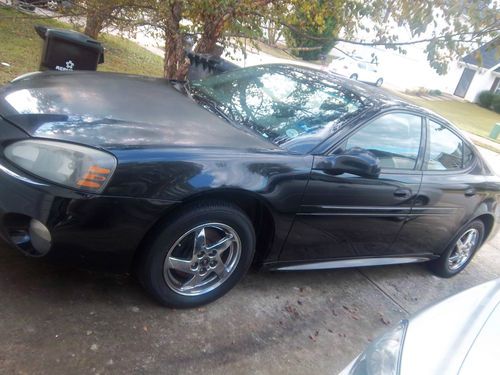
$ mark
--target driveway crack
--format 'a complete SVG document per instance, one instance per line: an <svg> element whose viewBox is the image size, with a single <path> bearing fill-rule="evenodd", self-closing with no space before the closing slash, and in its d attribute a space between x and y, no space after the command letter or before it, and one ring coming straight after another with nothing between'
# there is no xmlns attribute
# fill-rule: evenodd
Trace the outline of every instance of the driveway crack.
<svg viewBox="0 0 500 375"><path fill-rule="evenodd" d="M358 268L357 270L363 277L367 279L370 284L371 284L390 300L405 313L408 315L410 315L408 311L394 298L389 294L381 287L367 275L360 269Z"/></svg>

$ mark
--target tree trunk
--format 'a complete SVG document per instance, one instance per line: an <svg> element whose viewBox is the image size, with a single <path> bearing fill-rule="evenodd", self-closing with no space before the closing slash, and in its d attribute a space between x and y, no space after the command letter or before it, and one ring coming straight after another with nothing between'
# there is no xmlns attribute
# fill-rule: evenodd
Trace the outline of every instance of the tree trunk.
<svg viewBox="0 0 500 375"><path fill-rule="evenodd" d="M185 80L189 69L190 64L189 59L185 56L183 35L180 30L180 22L182 18L182 2L178 0L174 0L171 4L164 19L165 45L164 74L165 78L180 80ZM211 53L215 50L216 44L224 32L226 24L234 17L231 11L217 17L208 17L203 20L203 32L194 49L194 53Z"/></svg>
<svg viewBox="0 0 500 375"><path fill-rule="evenodd" d="M216 44L219 39L224 31L226 23L231 19L231 13L227 13L217 18L205 19L203 31L201 37L196 44L195 51L197 53L212 53L216 46Z"/></svg>
<svg viewBox="0 0 500 375"><path fill-rule="evenodd" d="M97 1L95 2L91 2L87 4L86 13L86 23L84 33L92 38L97 39L100 33L108 24L113 14L115 7L111 3L105 2L101 2Z"/></svg>
<svg viewBox="0 0 500 375"><path fill-rule="evenodd" d="M167 10L164 20L165 53L164 56L164 77L168 79L185 80L187 75L190 64L189 59L186 57L184 49L184 40L180 28L180 22L182 18L182 3L179 1L173 1Z"/></svg>
<svg viewBox="0 0 500 375"><path fill-rule="evenodd" d="M86 19L86 23L84 31L85 34L94 39L98 38L99 34L103 28L104 21L103 18L96 14L92 12L93 13L88 13Z"/></svg>

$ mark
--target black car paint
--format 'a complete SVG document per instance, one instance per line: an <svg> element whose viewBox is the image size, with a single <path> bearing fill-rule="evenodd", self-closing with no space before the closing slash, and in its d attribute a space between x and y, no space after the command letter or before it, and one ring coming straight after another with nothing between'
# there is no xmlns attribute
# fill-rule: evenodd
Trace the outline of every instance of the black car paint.
<svg viewBox="0 0 500 375"><path fill-rule="evenodd" d="M272 245L263 249L258 260L267 267L324 260L393 255L423 255L430 258L440 253L462 225L481 215L498 216L499 180L488 171L478 153L473 168L458 174L414 171L385 171L376 179L345 174L333 175L319 167L341 141L363 123L385 111L411 111L425 118L433 115L418 108L390 98L365 85L330 76L352 90L361 91L372 100L370 107L348 120L333 135L316 146L311 154L290 153L240 128L203 109L183 93L164 80L105 73L57 72L34 74L0 89L0 165L0 218L4 237L9 239L8 230L18 224L18 217L33 217L45 223L54 234L52 253L101 260L119 270L128 270L137 249L153 228L186 202L207 197L221 199L238 197L260 203L268 214L271 228L256 228L272 233ZM83 193L47 183L20 170L3 158L3 148L14 141L30 137L58 139L104 149L118 157L118 167L102 196ZM6 99L7 95L20 90L28 91L41 104L31 113L18 113ZM409 196L398 197L393 194L398 190L409 190ZM465 197L465 192L472 188L476 195Z"/></svg>

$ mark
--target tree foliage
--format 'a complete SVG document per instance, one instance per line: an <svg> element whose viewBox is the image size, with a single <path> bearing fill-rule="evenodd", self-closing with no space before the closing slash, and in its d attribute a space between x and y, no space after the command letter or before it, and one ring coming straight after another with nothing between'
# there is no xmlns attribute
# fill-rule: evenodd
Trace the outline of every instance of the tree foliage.
<svg viewBox="0 0 500 375"><path fill-rule="evenodd" d="M77 8L84 9L89 33L111 24L121 28L130 28L149 24L165 39L165 77L180 79L185 76L189 64L184 55L185 39L188 34L197 39L193 49L199 53L211 53L218 42L224 45L242 42L240 37L264 40L265 35L273 44L277 42L276 36L283 32L287 35L287 49L305 59L316 58L319 53L326 53L336 43L340 41L357 45L382 46L404 52L409 45L422 44L430 65L439 73L446 73L449 63L476 48L483 42L498 36L500 31L500 16L498 0L370 0L362 2L357 0L133 0L76 0ZM400 32L404 29L408 35Z"/></svg>
<svg viewBox="0 0 500 375"><path fill-rule="evenodd" d="M293 54L306 60L318 60L320 56L328 54L334 45L339 32L343 24L342 20L344 13L342 9L345 1L340 0L319 0L314 2L295 1L284 18L287 26L284 33L288 47Z"/></svg>

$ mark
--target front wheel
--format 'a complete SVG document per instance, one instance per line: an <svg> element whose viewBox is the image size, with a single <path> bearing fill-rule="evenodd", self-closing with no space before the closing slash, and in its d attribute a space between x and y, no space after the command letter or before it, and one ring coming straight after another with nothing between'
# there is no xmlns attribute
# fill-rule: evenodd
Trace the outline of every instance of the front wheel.
<svg viewBox="0 0 500 375"><path fill-rule="evenodd" d="M356 74L352 74L349 78L353 80L358 80L358 75Z"/></svg>
<svg viewBox="0 0 500 375"><path fill-rule="evenodd" d="M375 83L376 86L379 87L383 84L383 79L381 78L379 78Z"/></svg>
<svg viewBox="0 0 500 375"><path fill-rule="evenodd" d="M219 298L231 289L245 274L253 260L255 244L255 235L253 225L247 216L238 207L220 202L207 202L190 206L174 217L158 234L155 240L145 251L139 265L139 277L143 286L157 301L166 306L181 308L190 308L209 303Z"/></svg>
<svg viewBox="0 0 500 375"><path fill-rule="evenodd" d="M437 259L429 262L429 267L433 273L441 277L448 278L454 276L463 270L471 260L475 253L482 243L485 230L483 222L480 220L476 220L471 223L456 236L455 239L448 249Z"/></svg>

